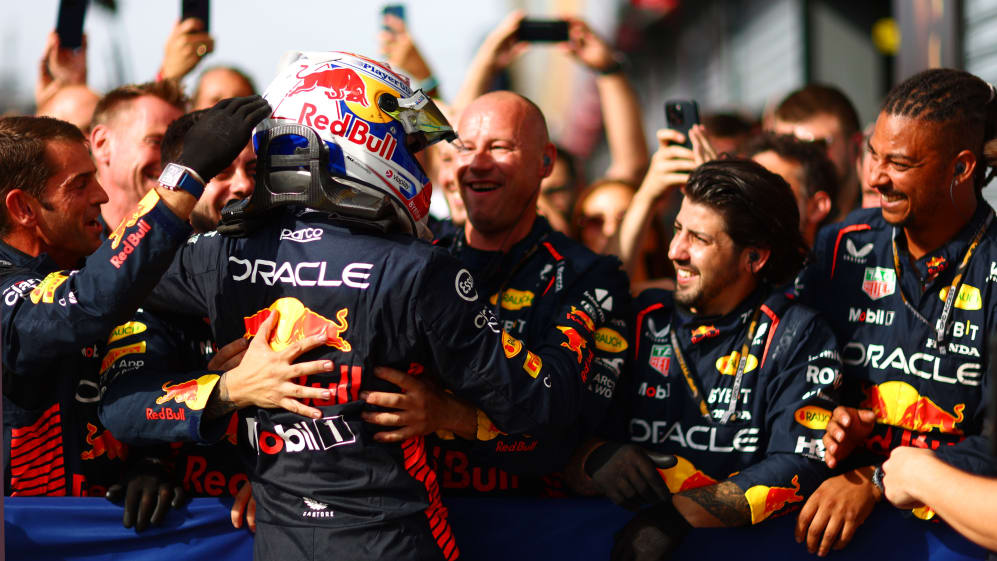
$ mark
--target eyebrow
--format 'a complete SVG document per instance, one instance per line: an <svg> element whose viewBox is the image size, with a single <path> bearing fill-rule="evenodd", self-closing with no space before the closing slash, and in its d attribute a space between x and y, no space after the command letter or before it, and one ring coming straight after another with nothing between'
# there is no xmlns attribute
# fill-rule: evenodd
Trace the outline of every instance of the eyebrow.
<svg viewBox="0 0 997 561"><path fill-rule="evenodd" d="M903 160L909 162L915 162L919 160L911 156L898 152L891 152L884 155L886 158L894 160ZM871 143L871 136L866 142L866 147L868 151L872 154L877 154Z"/></svg>
<svg viewBox="0 0 997 561"><path fill-rule="evenodd" d="M684 227L677 219L674 223L673 228L677 227L685 230L691 234L702 238L707 240L711 242L715 241L714 237L704 232Z"/></svg>

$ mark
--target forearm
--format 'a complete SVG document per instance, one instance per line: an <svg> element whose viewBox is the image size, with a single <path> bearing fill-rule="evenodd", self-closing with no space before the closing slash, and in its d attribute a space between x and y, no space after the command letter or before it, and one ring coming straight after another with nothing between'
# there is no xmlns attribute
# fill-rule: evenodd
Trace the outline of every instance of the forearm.
<svg viewBox="0 0 997 561"><path fill-rule="evenodd" d="M682 492L673 496L673 505L692 527L734 527L747 525L751 523L751 510L743 491L731 481L725 481L718 483Z"/></svg>
<svg viewBox="0 0 997 561"><path fill-rule="evenodd" d="M500 69L491 51L486 53L479 52L472 61L459 90L452 103L453 111L458 114L475 99L488 91L489 86ZM490 50L483 46L481 50Z"/></svg>
<svg viewBox="0 0 997 561"><path fill-rule="evenodd" d="M604 175L611 178L624 180L635 184L640 182L647 168L649 157L642 122L642 115L637 95L622 71L607 75L600 75L596 80L597 88L599 93L604 125L611 158L610 166Z"/></svg>
<svg viewBox="0 0 997 561"><path fill-rule="evenodd" d="M909 487L907 491L918 500L931 508L952 527L972 541L990 550L997 550L997 536L992 523L997 507L997 479L974 475L951 466L936 458L929 458L909 475Z"/></svg>
<svg viewBox="0 0 997 561"><path fill-rule="evenodd" d="M642 244L648 230L653 213L655 201L644 192L638 190L624 216L616 236L610 239L606 252L617 255L621 259L624 272L629 276L633 276Z"/></svg>

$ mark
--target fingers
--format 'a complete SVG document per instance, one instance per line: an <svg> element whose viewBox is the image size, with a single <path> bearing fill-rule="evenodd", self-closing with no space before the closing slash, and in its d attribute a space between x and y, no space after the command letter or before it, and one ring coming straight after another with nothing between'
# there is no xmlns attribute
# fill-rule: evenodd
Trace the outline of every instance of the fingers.
<svg viewBox="0 0 997 561"><path fill-rule="evenodd" d="M814 498L813 494L810 499L806 502L799 512L794 530L794 537L796 542L802 544L806 538L807 532L817 511L818 502Z"/></svg>
<svg viewBox="0 0 997 561"><path fill-rule="evenodd" d="M251 491L251 484L247 481L240 488L235 497L230 513L230 519L233 527L240 528L242 524L243 514L246 510L247 504L250 500L252 496Z"/></svg>
<svg viewBox="0 0 997 561"><path fill-rule="evenodd" d="M282 397L278 403L280 407L292 413L306 417L316 419L321 418L321 410L316 408L307 406L300 402L290 397Z"/></svg>
<svg viewBox="0 0 997 561"><path fill-rule="evenodd" d="M836 516L830 519L824 531L823 537L816 555L821 557L826 556L830 551L833 545L838 542L842 527L842 520Z"/></svg>
<svg viewBox="0 0 997 561"><path fill-rule="evenodd" d="M105 494L105 498L109 501L115 503L121 502L124 497L124 488L121 484L117 483L110 486Z"/></svg>
<svg viewBox="0 0 997 561"><path fill-rule="evenodd" d="M404 394L385 392L372 391L370 392L362 392L359 397L370 405L395 409L402 409L405 404Z"/></svg>
<svg viewBox="0 0 997 561"><path fill-rule="evenodd" d="M173 494L173 490L169 484L165 483L160 483L158 491L158 496L156 501L154 510L149 520L150 526L158 526L162 523L171 507L171 501Z"/></svg>
<svg viewBox="0 0 997 561"><path fill-rule="evenodd" d="M376 376L397 386L403 390L409 390L414 389L420 386L420 382L413 376L396 369L388 367L379 366L375 368L374 372ZM371 392L374 393L381 393L379 392Z"/></svg>
<svg viewBox="0 0 997 561"><path fill-rule="evenodd" d="M209 362L207 366L209 370L219 370L223 371L233 368L238 364L249 345L247 340L240 338L220 348L214 356Z"/></svg>
<svg viewBox="0 0 997 561"><path fill-rule="evenodd" d="M130 528L134 527L139 507L139 501L141 497L141 493L134 481L130 481L125 492L125 498L123 520L123 527Z"/></svg>
<svg viewBox="0 0 997 561"><path fill-rule="evenodd" d="M326 360L316 360L307 362L294 364L290 366L290 377L294 377L309 376L315 374L332 371L335 365L330 361ZM329 390L325 390L327 394ZM327 397L322 399L329 399Z"/></svg>
<svg viewBox="0 0 997 561"><path fill-rule="evenodd" d="M289 362L295 359L306 352L323 345L327 342L327 335L325 330L318 333L310 335L295 342L280 352L281 357Z"/></svg>
<svg viewBox="0 0 997 561"><path fill-rule="evenodd" d="M410 427L404 427L400 429L392 431L384 431L375 433L374 438L376 441L386 443L397 443L420 435L419 433Z"/></svg>
<svg viewBox="0 0 997 561"><path fill-rule="evenodd" d="M806 547L810 553L817 553L826 531L829 521L829 517L824 509L818 510L809 526L806 535Z"/></svg>
<svg viewBox="0 0 997 561"><path fill-rule="evenodd" d="M687 140L684 134L672 129L659 129L656 133L660 148L668 147L671 143L682 144Z"/></svg>
<svg viewBox="0 0 997 561"><path fill-rule="evenodd" d="M254 497L250 496L249 503L246 510L246 518L247 524L250 530L255 534L256 528L256 502ZM248 482L246 486L249 486Z"/></svg>
<svg viewBox="0 0 997 561"><path fill-rule="evenodd" d="M385 14L384 19L384 26L388 28L392 32L397 34L406 33L406 26L404 21L393 14Z"/></svg>
<svg viewBox="0 0 997 561"><path fill-rule="evenodd" d="M844 522L842 530L839 538L833 546L833 549L838 550L842 549L850 543L859 525L858 521L847 519Z"/></svg>
<svg viewBox="0 0 997 561"><path fill-rule="evenodd" d="M272 337L274 329L277 325L280 313L277 309L272 309L265 320L261 323L256 335L251 342L249 348L259 348L264 347L269 348L268 344ZM223 102L220 102L216 106L217 109Z"/></svg>
<svg viewBox="0 0 997 561"><path fill-rule="evenodd" d="M186 492L183 487L178 485L174 487L173 492L173 499L171 502L171 507L174 509L180 509L186 502L188 497Z"/></svg>
<svg viewBox="0 0 997 561"><path fill-rule="evenodd" d="M650 451L646 451L645 453L657 469L667 469L677 465L677 459L674 455L661 453Z"/></svg>
<svg viewBox="0 0 997 561"><path fill-rule="evenodd" d="M174 31L175 34L187 34L204 31L204 22L197 18L188 18L181 21L175 26Z"/></svg>
<svg viewBox="0 0 997 561"><path fill-rule="evenodd" d="M877 419L875 411L866 409L858 409L856 411L859 423L863 425L874 425Z"/></svg>
<svg viewBox="0 0 997 561"><path fill-rule="evenodd" d="M831 421L836 423L845 428L849 427L851 423L851 413L854 409L843 406L838 406L833 410Z"/></svg>
<svg viewBox="0 0 997 561"><path fill-rule="evenodd" d="M142 486L140 490L140 496L137 516L135 520L135 528L136 532L142 532L148 527L154 511L157 505L159 496L154 489L148 487Z"/></svg>

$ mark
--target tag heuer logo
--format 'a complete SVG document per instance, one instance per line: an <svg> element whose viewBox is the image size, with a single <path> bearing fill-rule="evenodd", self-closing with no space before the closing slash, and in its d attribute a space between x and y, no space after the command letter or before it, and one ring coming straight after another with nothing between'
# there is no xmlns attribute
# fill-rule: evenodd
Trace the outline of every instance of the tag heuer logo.
<svg viewBox="0 0 997 561"><path fill-rule="evenodd" d="M887 268L877 267L870 268L868 266L865 270L862 290L873 300L877 300L895 293L896 277L895 271Z"/></svg>
<svg viewBox="0 0 997 561"><path fill-rule="evenodd" d="M652 345L649 361L649 365L655 370L664 376L668 376L672 353L672 349L671 345L666 344L664 345Z"/></svg>
<svg viewBox="0 0 997 561"><path fill-rule="evenodd" d="M866 258L872 250L874 245L871 241L860 248L857 248L851 239L846 239L845 243L845 247L848 255L845 256L845 260L857 263L864 263Z"/></svg>

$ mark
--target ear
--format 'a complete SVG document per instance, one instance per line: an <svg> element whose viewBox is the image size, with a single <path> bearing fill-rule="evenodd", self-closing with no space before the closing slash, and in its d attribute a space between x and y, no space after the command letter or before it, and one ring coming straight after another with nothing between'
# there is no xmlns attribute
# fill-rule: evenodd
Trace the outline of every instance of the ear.
<svg viewBox="0 0 997 561"><path fill-rule="evenodd" d="M557 151L553 143L548 143L544 148L542 156L542 178L548 177L552 172L556 159Z"/></svg>
<svg viewBox="0 0 997 561"><path fill-rule="evenodd" d="M825 219L830 212L832 207L832 202L828 194L824 191L818 191L807 201L805 210L806 214L805 218L808 224L818 225L821 221Z"/></svg>
<svg viewBox="0 0 997 561"><path fill-rule="evenodd" d="M959 184L968 181L972 183L973 178L977 161L975 156L971 150L962 150L957 154L953 163L953 179Z"/></svg>
<svg viewBox="0 0 997 561"><path fill-rule="evenodd" d="M90 140L91 150L94 157L98 162L104 165L109 165L110 151L110 131L107 125L100 124L94 127L91 133Z"/></svg>
<svg viewBox="0 0 997 561"><path fill-rule="evenodd" d="M757 275L765 265L771 255L771 250L767 248L753 247L746 247L742 252L742 262L748 271L753 275Z"/></svg>
<svg viewBox="0 0 997 561"><path fill-rule="evenodd" d="M33 229L37 223L37 215L33 205L35 204L34 197L20 189L15 188L8 192L5 198L5 207L9 218L12 223L24 228Z"/></svg>
<svg viewBox="0 0 997 561"><path fill-rule="evenodd" d="M860 161L864 151L864 143L865 137L863 132L860 130L852 134L849 138L849 151L853 161Z"/></svg>

